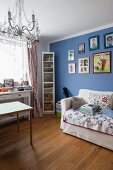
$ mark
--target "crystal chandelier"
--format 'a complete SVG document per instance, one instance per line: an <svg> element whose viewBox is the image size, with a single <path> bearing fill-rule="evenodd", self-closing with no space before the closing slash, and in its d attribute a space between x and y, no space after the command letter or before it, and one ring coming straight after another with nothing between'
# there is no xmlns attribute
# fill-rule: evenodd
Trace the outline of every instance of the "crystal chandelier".
<svg viewBox="0 0 113 170"><path fill-rule="evenodd" d="M35 18L34 12L32 15L32 20L31 22L27 19L24 8L24 0L16 0L12 14L10 10L8 12L8 22L4 21L4 23L0 23L0 36L7 38L11 38L21 40L25 40L30 41L39 40L40 34L40 32L38 22ZM22 24L22 18L23 16L25 21L26 19L27 25L27 26Z"/></svg>

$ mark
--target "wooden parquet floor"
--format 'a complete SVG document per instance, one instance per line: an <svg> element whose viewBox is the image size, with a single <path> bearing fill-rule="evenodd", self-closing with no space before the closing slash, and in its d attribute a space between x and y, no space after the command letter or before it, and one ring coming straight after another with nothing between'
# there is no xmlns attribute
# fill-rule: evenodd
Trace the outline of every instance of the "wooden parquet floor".
<svg viewBox="0 0 113 170"><path fill-rule="evenodd" d="M33 148L29 142L29 121L25 120L20 122L20 131L21 132L17 133L16 128L16 123L10 124L6 126L0 128L0 170L113 170L113 152L104 148L95 145L85 141L69 135L63 133L60 129L60 120L54 115L47 115L42 118L33 118Z"/></svg>

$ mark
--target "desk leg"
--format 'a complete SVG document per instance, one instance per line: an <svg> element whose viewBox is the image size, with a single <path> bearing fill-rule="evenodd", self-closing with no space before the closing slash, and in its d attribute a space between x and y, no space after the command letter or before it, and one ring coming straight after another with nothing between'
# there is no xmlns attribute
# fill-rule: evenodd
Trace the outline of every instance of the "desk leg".
<svg viewBox="0 0 113 170"><path fill-rule="evenodd" d="M17 132L19 132L19 117L17 112Z"/></svg>
<svg viewBox="0 0 113 170"><path fill-rule="evenodd" d="M30 113L30 143L32 146L32 111L28 112Z"/></svg>

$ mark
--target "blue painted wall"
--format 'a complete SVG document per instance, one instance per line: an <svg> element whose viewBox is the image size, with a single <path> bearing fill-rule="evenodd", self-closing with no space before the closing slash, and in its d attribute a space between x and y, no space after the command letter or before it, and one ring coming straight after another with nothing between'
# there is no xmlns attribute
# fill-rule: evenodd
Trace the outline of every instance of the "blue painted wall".
<svg viewBox="0 0 113 170"><path fill-rule="evenodd" d="M109 48L105 49L104 46L104 34L111 32L113 32L113 28L109 28L107 29L106 29L87 34L61 41L53 43L50 44L50 51L56 52L55 53L55 70L56 90L56 100L59 100L65 97L63 94L63 88L64 86L68 88L70 95L77 95L79 90L79 89L84 88L96 90L111 91L113 91L113 58L112 60L113 54L113 48ZM99 52L103 52L106 51L111 51L111 63L112 67L111 69L111 73L103 74L93 74L93 58L92 54L95 53ZM79 74L78 71L78 59L83 57L90 57L90 74ZM68 60L68 50L73 49L74 51L75 56L75 60L70 62L72 63L76 63L76 74L69 74L68 71L68 63L70 63ZM89 37L95 36L98 35L99 35L99 41L100 49L98 50L89 51ZM83 54L78 54L78 44L80 43L85 43L85 53Z"/></svg>

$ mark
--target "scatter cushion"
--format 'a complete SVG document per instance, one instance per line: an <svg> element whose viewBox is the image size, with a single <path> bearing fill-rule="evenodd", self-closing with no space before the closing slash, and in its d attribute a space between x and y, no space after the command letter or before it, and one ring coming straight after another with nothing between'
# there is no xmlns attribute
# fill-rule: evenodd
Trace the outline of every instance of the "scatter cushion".
<svg viewBox="0 0 113 170"><path fill-rule="evenodd" d="M97 105L90 104L86 104L82 106L79 108L79 111L85 114L88 114L92 116L93 114L94 116L94 114L98 109L99 111L99 106Z"/></svg>
<svg viewBox="0 0 113 170"><path fill-rule="evenodd" d="M112 109L113 105L112 107L113 96L113 92L105 92L93 91L89 93L89 103L91 104L98 105L102 108L107 108Z"/></svg>
<svg viewBox="0 0 113 170"><path fill-rule="evenodd" d="M76 97L72 97L72 107L73 109L77 109L83 105L85 104L85 102L83 98Z"/></svg>

